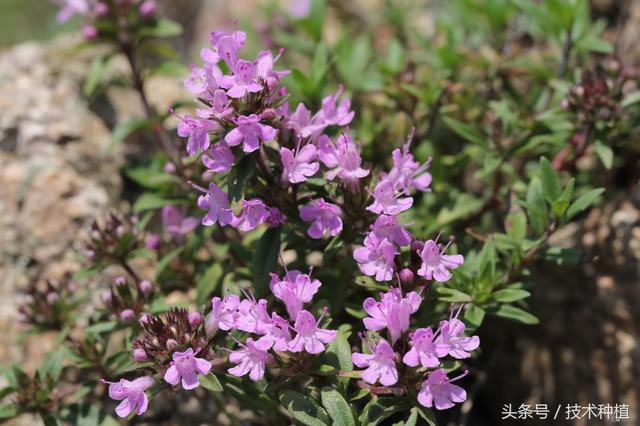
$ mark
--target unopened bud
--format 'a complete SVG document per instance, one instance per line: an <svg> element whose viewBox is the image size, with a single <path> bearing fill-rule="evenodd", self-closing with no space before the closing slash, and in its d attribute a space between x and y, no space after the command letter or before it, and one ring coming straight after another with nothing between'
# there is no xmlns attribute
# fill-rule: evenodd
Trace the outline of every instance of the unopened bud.
<svg viewBox="0 0 640 426"><path fill-rule="evenodd" d="M421 252L424 247L424 242L417 240L416 240L411 243L411 251L414 252Z"/></svg>
<svg viewBox="0 0 640 426"><path fill-rule="evenodd" d="M87 40L91 40L95 39L98 35L98 31L95 26L90 25L86 25L82 27L82 33L83 37Z"/></svg>
<svg viewBox="0 0 640 426"><path fill-rule="evenodd" d="M102 293L101 298L104 304L106 305L110 305L112 302L112 295L111 291L106 291Z"/></svg>
<svg viewBox="0 0 640 426"><path fill-rule="evenodd" d="M189 313L188 318L189 323L192 328L196 328L201 323L202 319L202 315L198 312L193 312Z"/></svg>
<svg viewBox="0 0 640 426"><path fill-rule="evenodd" d="M151 282L148 280L144 280L139 283L139 288L142 294L146 296L151 293L153 287Z"/></svg>
<svg viewBox="0 0 640 426"><path fill-rule="evenodd" d="M262 120L270 120L276 117L276 112L274 109L270 108L266 109L260 114Z"/></svg>
<svg viewBox="0 0 640 426"><path fill-rule="evenodd" d="M59 294L56 292L49 292L46 296L47 303L50 305L53 305L59 298Z"/></svg>
<svg viewBox="0 0 640 426"><path fill-rule="evenodd" d="M147 360L147 355L143 348L137 348L133 350L133 359L137 362L143 362Z"/></svg>
<svg viewBox="0 0 640 426"><path fill-rule="evenodd" d="M166 343L166 348L170 351L172 351L176 349L178 345L178 342L174 339L168 339Z"/></svg>
<svg viewBox="0 0 640 426"><path fill-rule="evenodd" d="M134 320L135 318L135 312L131 309L125 309L120 313L120 317L122 321L129 322Z"/></svg>
<svg viewBox="0 0 640 426"><path fill-rule="evenodd" d="M412 270L408 268L403 268L399 273L400 280L402 283L409 284L413 282L414 278L414 274Z"/></svg>
<svg viewBox="0 0 640 426"><path fill-rule="evenodd" d="M126 278L123 276L119 276L115 278L114 282L116 286L121 286L126 284Z"/></svg>
<svg viewBox="0 0 640 426"><path fill-rule="evenodd" d="M155 13L156 9L156 4L155 0L145 0L140 6L139 11L141 16L149 16Z"/></svg>

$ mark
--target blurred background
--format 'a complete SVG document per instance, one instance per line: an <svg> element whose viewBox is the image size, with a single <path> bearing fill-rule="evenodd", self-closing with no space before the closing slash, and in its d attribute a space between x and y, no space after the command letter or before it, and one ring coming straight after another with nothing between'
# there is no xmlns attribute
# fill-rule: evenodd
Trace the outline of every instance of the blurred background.
<svg viewBox="0 0 640 426"><path fill-rule="evenodd" d="M19 362L26 370L35 369L53 344L51 340L21 341L15 311L20 289L39 277L61 277L80 268L74 251L89 220L112 207L119 207L126 199L126 178L121 175L122 164L145 156L146 145L120 145L110 150L110 130L118 120L137 115L137 100L125 90L113 89L88 103L80 90L91 63L92 50L74 51L80 22L55 23L56 4L41 0L0 0L0 234L0 363ZM628 404L631 418L636 418L640 383L640 348L638 344L640 315L640 192L634 180L621 178L617 191L608 192L606 204L593 209L586 218L559 231L554 237L554 244L582 249L587 262L560 268L547 263L533 268L531 279L535 282L531 310L540 320L540 325L526 326L488 317L480 332L482 346L488 348L476 363L480 369L460 418L451 420L453 424L490 425L500 422L504 404L512 405L546 403L555 408L558 404ZM161 2L161 13L181 23L186 31L173 42L187 64L197 60L199 48L205 44L210 30L238 19L240 28L250 29L256 48L266 41L260 38L261 10L269 2L209 0L165 0ZM592 16L606 22L605 38L615 44L620 61L629 65L640 65L640 1L592 0ZM332 1L324 36L330 39L345 25L360 25L359 19L374 24L385 10L383 0ZM153 103L161 107L186 98L179 77L157 77L148 82ZM425 32L437 18L438 1L429 2L432 6L414 19L424 23ZM637 177L637 162L631 162L627 173ZM593 424L584 418L571 424ZM389 28L380 26L381 38Z"/></svg>

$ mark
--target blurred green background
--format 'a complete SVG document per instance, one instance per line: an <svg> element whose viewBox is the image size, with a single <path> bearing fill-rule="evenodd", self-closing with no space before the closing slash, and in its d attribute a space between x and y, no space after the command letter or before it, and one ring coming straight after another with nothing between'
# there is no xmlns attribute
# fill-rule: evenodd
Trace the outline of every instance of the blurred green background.
<svg viewBox="0 0 640 426"><path fill-rule="evenodd" d="M52 1L44 0L0 0L0 47L4 47L28 40L42 40L47 39L57 33L63 32L78 27L78 21L70 21L61 26L56 22L55 16L59 8Z"/></svg>

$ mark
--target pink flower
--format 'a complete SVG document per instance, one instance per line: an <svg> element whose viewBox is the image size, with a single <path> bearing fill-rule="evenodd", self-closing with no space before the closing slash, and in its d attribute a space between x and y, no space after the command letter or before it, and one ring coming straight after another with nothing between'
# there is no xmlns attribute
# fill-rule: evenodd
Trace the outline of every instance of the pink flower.
<svg viewBox="0 0 640 426"><path fill-rule="evenodd" d="M176 206L168 205L162 208L162 224L165 230L171 235L177 239L180 240L188 233L197 227L200 221L194 217L185 217L181 209Z"/></svg>
<svg viewBox="0 0 640 426"><path fill-rule="evenodd" d="M146 0L139 6L139 11L142 16L150 16L154 14L156 10L156 4L155 0Z"/></svg>
<svg viewBox="0 0 640 426"><path fill-rule="evenodd" d="M173 353L172 361L164 376L164 380L168 383L175 386L181 381L183 389L188 390L196 388L199 386L198 374L204 375L208 375L212 366L210 362L204 359L196 357L192 348L188 348L186 351L182 352L177 351Z"/></svg>
<svg viewBox="0 0 640 426"><path fill-rule="evenodd" d="M344 88L341 84L336 92L324 98L322 102L322 107L317 116L318 117L314 120L325 125L335 125L344 126L350 123L354 116L354 112L350 110L350 100L342 100L339 106L336 105L338 97L342 94Z"/></svg>
<svg viewBox="0 0 640 426"><path fill-rule="evenodd" d="M304 304L310 302L321 286L321 282L316 279L311 280L310 275L304 274L297 270L293 270L286 273L284 280L275 274L271 274L270 288L272 292L276 297L284 302L290 318L296 318L299 312L301 311Z"/></svg>
<svg viewBox="0 0 640 426"><path fill-rule="evenodd" d="M449 347L445 345L434 343L434 334L432 328L420 328L415 331L411 337L411 342L412 348L403 356L403 362L407 365L413 367L420 365L427 368L436 368L440 363L439 359L447 355Z"/></svg>
<svg viewBox="0 0 640 426"><path fill-rule="evenodd" d="M319 169L319 163L315 161L317 153L316 147L310 143L300 149L293 151L283 146L280 150L280 154L283 167L282 182L298 183L306 181L308 177L310 177L317 173Z"/></svg>
<svg viewBox="0 0 640 426"><path fill-rule="evenodd" d="M258 53L256 61L256 74L259 80L266 82L268 90L273 90L277 87L282 77L290 74L290 70L273 71L273 67L279 56L274 58L271 52L267 50Z"/></svg>
<svg viewBox="0 0 640 426"><path fill-rule="evenodd" d="M84 16L90 14L90 3L86 0L58 0L57 3L61 3L62 9L58 13L56 17L57 21L62 23L70 19L73 15L77 15Z"/></svg>
<svg viewBox="0 0 640 426"><path fill-rule="evenodd" d="M409 328L410 316L418 310L422 300L419 294L411 292L404 298L399 288L393 288L388 292L383 294L380 303L370 297L364 301L363 307L369 316L363 319L363 323L368 330L377 331L387 327L393 344Z"/></svg>
<svg viewBox="0 0 640 426"><path fill-rule="evenodd" d="M249 299L243 299L238 308L238 313L236 317L235 324L238 329L249 333L266 334L271 326L271 318L267 310L267 301L264 299L257 300Z"/></svg>
<svg viewBox="0 0 640 426"><path fill-rule="evenodd" d="M326 175L328 180L332 180L338 177L354 192L358 189L359 178L360 179L368 175L370 171L361 167L362 160L359 151L352 139L348 134L341 134L334 144L327 135L322 135L318 141L318 152L319 158L324 165L332 169Z"/></svg>
<svg viewBox="0 0 640 426"><path fill-rule="evenodd" d="M247 36L245 32L239 31L231 33L227 33L224 31L213 31L210 36L210 42L213 47L213 52L220 58L224 60L230 70L235 70L238 59L238 51L243 48L245 44Z"/></svg>
<svg viewBox="0 0 640 426"><path fill-rule="evenodd" d="M295 337L289 344L289 350L292 352L298 352L305 351L311 354L317 354L323 352L325 348L324 344L332 342L336 338L337 331L317 328L321 318L317 322L312 314L305 310L303 310L298 313L294 326L294 330L298 333Z"/></svg>
<svg viewBox="0 0 640 426"><path fill-rule="evenodd" d="M216 184L211 182L207 191L202 188L197 188L206 193L198 197L197 203L199 208L208 210L207 214L202 219L202 224L205 226L210 226L218 223L222 226L228 225L234 223L236 218L229 207L228 195L219 188Z"/></svg>
<svg viewBox="0 0 640 426"><path fill-rule="evenodd" d="M398 379L398 373L394 358L394 352L390 344L385 339L380 339L376 344L372 345L373 354L355 353L352 354L352 360L355 365L360 368L368 367L362 373L362 379L366 382L372 384L379 380L382 385L387 386L391 386L397 383Z"/></svg>
<svg viewBox="0 0 640 426"><path fill-rule="evenodd" d="M220 129L215 123L205 120L197 120L192 118L187 114L179 125L177 130L180 137L188 137L186 149L189 155L195 155L200 151L206 151L210 145L210 140L209 133Z"/></svg>
<svg viewBox="0 0 640 426"><path fill-rule="evenodd" d="M210 106L203 108L198 108L196 111L197 115L202 118L220 120L228 119L233 112L233 109L229 99L224 91L219 89L215 90L211 88L212 84L209 84L209 88L207 94L202 94L198 97L204 98L209 102ZM208 94L213 90L213 95Z"/></svg>
<svg viewBox="0 0 640 426"><path fill-rule="evenodd" d="M270 227L278 227L282 225L287 222L287 217L276 207L268 207L269 215L266 221Z"/></svg>
<svg viewBox="0 0 640 426"><path fill-rule="evenodd" d="M413 204L413 198L408 196L406 197L402 197L403 193L397 193L394 187L394 182L383 179L376 186L373 192L374 202L366 209L372 212L378 214L396 215L410 208Z"/></svg>
<svg viewBox="0 0 640 426"><path fill-rule="evenodd" d="M392 169L387 175L383 175L383 179L393 182L396 190L400 190L408 193L410 189L414 188L423 192L430 191L429 187L433 178L430 173L426 171L430 166L430 160L423 164L417 162L409 151L410 144L410 140L401 149L395 149L392 154L394 165ZM409 137L409 139L413 138L413 132Z"/></svg>
<svg viewBox="0 0 640 426"><path fill-rule="evenodd" d="M251 231L264 222L270 217L269 207L267 207L261 199L252 199L250 200L242 200L242 212L233 225L243 232Z"/></svg>
<svg viewBox="0 0 640 426"><path fill-rule="evenodd" d="M464 260L463 255L445 255L444 253L451 242L441 251L436 241L432 240L426 241L422 250L419 254L422 260L421 266L417 273L421 276L429 280L434 279L439 282L447 282L452 276L449 270L454 269L463 264Z"/></svg>
<svg viewBox="0 0 640 426"><path fill-rule="evenodd" d="M218 297L214 297L212 300L212 310L205 322L205 329L207 336L212 337L217 331L219 329L226 331L233 329L235 326L235 321L237 309L240 304L240 298L236 295L231 294L226 296L223 300Z"/></svg>
<svg viewBox="0 0 640 426"><path fill-rule="evenodd" d="M452 384L451 382L465 376L467 372L460 376L450 380L443 369L437 369L429 374L429 377L423 383L420 391L418 395L418 402L429 409L435 405L435 409L442 410L453 407L457 403L461 403L465 401L467 397L466 391L459 386Z"/></svg>
<svg viewBox="0 0 640 426"><path fill-rule="evenodd" d="M271 321L272 319L272 326L268 331L268 335L274 338L273 349L278 352L282 352L287 351L291 338L290 328L289 321L281 317L276 313L272 311Z"/></svg>
<svg viewBox="0 0 640 426"><path fill-rule="evenodd" d="M229 369L228 372L236 377L240 377L249 373L250 380L259 381L264 377L265 369L266 365L273 363L275 360L272 355L267 352L273 346L273 339L269 336L264 336L255 342L252 338L248 338L245 344L239 349L230 353L229 357L229 361L237 365Z"/></svg>
<svg viewBox="0 0 640 426"><path fill-rule="evenodd" d="M360 247L354 250L353 255L362 273L368 276L375 276L376 281L390 281L393 277L394 267L394 258L399 253L395 245L385 238L381 239L374 233L369 233L364 241L364 247Z"/></svg>
<svg viewBox="0 0 640 426"><path fill-rule="evenodd" d="M232 151L224 140L214 145L214 146L202 156L202 162L209 170L215 173L221 173L228 172L234 164L235 158Z"/></svg>
<svg viewBox="0 0 640 426"><path fill-rule="evenodd" d="M289 10L290 14L297 19L301 19L306 17L310 15L311 9L311 0L290 0Z"/></svg>
<svg viewBox="0 0 640 426"><path fill-rule="evenodd" d="M219 85L227 90L227 95L232 98L241 98L248 93L256 93L263 90L263 86L256 81L256 67L253 62L242 59L238 59L233 70L233 75L231 76L224 75L219 80Z"/></svg>
<svg viewBox="0 0 640 426"><path fill-rule="evenodd" d="M143 414L148 409L148 397L144 392L154 384L154 379L149 376L144 376L131 381L121 378L119 382L109 382L105 380L100 380L104 384L109 384L109 397L114 400L122 401L115 409L117 415L122 418L127 417L135 411L137 415Z"/></svg>
<svg viewBox="0 0 640 426"><path fill-rule="evenodd" d="M341 231L343 226L341 216L341 211L338 206L324 201L324 199L320 198L307 205L300 207L300 215L303 220L308 222L313 221L306 233L311 237L317 239L322 238L327 231L331 236L335 236Z"/></svg>
<svg viewBox="0 0 640 426"><path fill-rule="evenodd" d="M225 140L229 146L236 146L243 143L243 151L249 153L259 149L259 145L260 141L267 141L272 140L276 137L277 131L273 127L266 125L260 123L260 116L253 114L249 116L241 116L237 118L237 127L232 130L225 136Z"/></svg>
<svg viewBox="0 0 640 426"><path fill-rule="evenodd" d="M405 246L411 244L412 236L410 232L406 230L402 224L398 224L396 216L383 215L378 217L372 226L371 232L375 234L380 240L385 238L388 240L399 246Z"/></svg>
<svg viewBox="0 0 640 426"><path fill-rule="evenodd" d="M310 137L313 141L319 136L326 127L326 125L318 125L312 121L311 113L310 112L303 103L299 103L294 113L290 114L285 123L285 127L294 130L298 138L305 138Z"/></svg>
<svg viewBox="0 0 640 426"><path fill-rule="evenodd" d="M478 336L472 336L468 337L463 335L465 328L464 323L456 318L453 318L448 321L441 321L440 326L440 334L435 341L437 345L442 347L447 350L448 354L457 359L463 359L472 356L469 352L473 351L479 347L480 341Z"/></svg>

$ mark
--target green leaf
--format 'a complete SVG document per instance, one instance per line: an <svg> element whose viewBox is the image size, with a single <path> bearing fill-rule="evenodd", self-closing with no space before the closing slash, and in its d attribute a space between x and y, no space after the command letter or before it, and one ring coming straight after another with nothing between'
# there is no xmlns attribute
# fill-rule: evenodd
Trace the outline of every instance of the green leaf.
<svg viewBox="0 0 640 426"><path fill-rule="evenodd" d="M531 325L538 324L539 320L535 316L528 312L520 308L510 305L502 305L493 313L497 316L503 317Z"/></svg>
<svg viewBox="0 0 640 426"><path fill-rule="evenodd" d="M196 288L197 288L196 303L200 305L206 302L211 294L214 292L219 285L223 276L224 272L222 265L218 263L214 263L207 269L201 278L197 281Z"/></svg>
<svg viewBox="0 0 640 426"><path fill-rule="evenodd" d="M479 307L474 304L467 305L464 315L464 319L472 325L477 328L482 324L485 314L485 310Z"/></svg>
<svg viewBox="0 0 640 426"><path fill-rule="evenodd" d="M396 423L400 426L416 426L418 418L418 412L416 408L415 407L410 410L410 414L409 418L405 421L404 422Z"/></svg>
<svg viewBox="0 0 640 426"><path fill-rule="evenodd" d="M340 327L334 341L329 344L326 351L322 355L322 363L335 367L338 370L344 372L350 372L354 369L352 360L351 347L348 340L349 332L346 327ZM340 383L344 386L348 383L349 379L345 377L339 379Z"/></svg>
<svg viewBox="0 0 640 426"><path fill-rule="evenodd" d="M228 177L228 188L229 198L231 202L235 202L243 198L244 194L244 189L248 180L249 180L255 170L254 165L255 160L251 155L247 155L241 159L237 165L233 167Z"/></svg>
<svg viewBox="0 0 640 426"><path fill-rule="evenodd" d="M146 118L140 117L136 117L120 123L113 129L110 142L109 149L118 144L124 141L127 137L133 133L138 130L144 129L148 129L151 127L149 122Z"/></svg>
<svg viewBox="0 0 640 426"><path fill-rule="evenodd" d="M121 328L119 323L112 321L107 322L100 322L89 326L84 329L85 334L99 335L105 333L109 333L117 329Z"/></svg>
<svg viewBox="0 0 640 426"><path fill-rule="evenodd" d="M185 248L184 246L180 246L169 253L159 260L156 267L155 277L156 282L158 279L169 265L172 260L182 253Z"/></svg>
<svg viewBox="0 0 640 426"><path fill-rule="evenodd" d="M222 392L223 388L220 382L213 372L205 376L200 376L199 382L204 388L213 392Z"/></svg>
<svg viewBox="0 0 640 426"><path fill-rule="evenodd" d="M83 92L85 96L91 96L95 92L99 85L103 75L112 56L108 55L93 59L86 79L83 88Z"/></svg>
<svg viewBox="0 0 640 426"><path fill-rule="evenodd" d="M604 188L598 188L590 191L584 194L574 201L568 209L566 213L566 218L569 220L593 204L598 197L604 192Z"/></svg>
<svg viewBox="0 0 640 426"><path fill-rule="evenodd" d="M0 405L0 419L6 419L15 417L20 414L20 408L17 404L13 403L9 403L9 404Z"/></svg>
<svg viewBox="0 0 640 426"><path fill-rule="evenodd" d="M594 144L596 152L606 169L611 169L613 163L614 155L613 151L610 146L606 145L599 140L596 140Z"/></svg>
<svg viewBox="0 0 640 426"><path fill-rule="evenodd" d="M54 381L58 380L62 371L62 365L68 353L67 349L64 346L53 351L48 353L42 365L39 370L41 378L51 377Z"/></svg>
<svg viewBox="0 0 640 426"><path fill-rule="evenodd" d="M561 266L566 265L578 265L582 257L582 251L576 248L549 247L544 251L542 255L544 259L551 261Z"/></svg>
<svg viewBox="0 0 640 426"><path fill-rule="evenodd" d="M424 407L420 405L416 405L414 408L418 411L418 413L422 419L426 421L429 426L436 426L436 420L432 410Z"/></svg>
<svg viewBox="0 0 640 426"><path fill-rule="evenodd" d="M270 279L269 273L276 270L278 256L280 252L281 236L281 229L279 228L270 228L266 230L260 239L257 244L252 268L253 274L253 285L256 297L264 297L268 292L268 286Z"/></svg>
<svg viewBox="0 0 640 426"><path fill-rule="evenodd" d="M159 19L155 21L154 26L147 26L141 29L138 34L139 38L155 37L159 38L168 37L178 36L182 33L182 29L181 25L176 22L166 19Z"/></svg>
<svg viewBox="0 0 640 426"><path fill-rule="evenodd" d="M636 90L627 94L621 104L623 108L626 108L636 103L640 102L640 90Z"/></svg>
<svg viewBox="0 0 640 426"><path fill-rule="evenodd" d="M527 191L526 203L522 202L518 203L526 208L531 226L535 232L539 235L544 232L548 224L548 219L547 206L543 197L541 181L536 177L530 181Z"/></svg>
<svg viewBox="0 0 640 426"><path fill-rule="evenodd" d="M331 425L338 426L355 426L356 424L350 405L338 391L330 387L324 387L321 391L321 398L322 404L333 421Z"/></svg>
<svg viewBox="0 0 640 426"><path fill-rule="evenodd" d="M474 299L469 295L459 290L451 288L445 287L438 287L437 290L439 300L448 302L457 303L465 303L470 302Z"/></svg>
<svg viewBox="0 0 640 426"><path fill-rule="evenodd" d="M331 420L326 411L310 398L300 393L290 390L285 390L280 395L280 400L282 404L287 410L294 420L304 425L311 426L316 426L331 425Z"/></svg>
<svg viewBox="0 0 640 426"><path fill-rule="evenodd" d="M372 400L365 406L359 420L363 425L374 426L379 424L386 419L394 414L407 408L407 402L399 399L400 398L385 397L382 397Z"/></svg>
<svg viewBox="0 0 640 426"><path fill-rule="evenodd" d="M476 145L486 148L488 147L488 143L486 138L480 131L469 125L461 122L450 117L443 117L443 121L457 134L464 139Z"/></svg>
<svg viewBox="0 0 640 426"><path fill-rule="evenodd" d="M145 192L136 200L133 206L133 210L136 214L146 210L157 209L169 205L174 205L185 204L185 200L175 199L171 199L165 198L159 195L149 192Z"/></svg>
<svg viewBox="0 0 640 426"><path fill-rule="evenodd" d="M561 196L562 188L559 176L550 163L545 157L542 157L540 161L540 168L543 194L550 202L558 200Z"/></svg>
<svg viewBox="0 0 640 426"><path fill-rule="evenodd" d="M528 291L520 289L503 289L495 292L491 295L492 299L498 302L504 303L508 303L520 300L527 298L531 295Z"/></svg>
<svg viewBox="0 0 640 426"><path fill-rule="evenodd" d="M527 219L525 214L520 211L512 213L507 216L506 225L507 232L518 245L524 240L526 236L527 226Z"/></svg>

